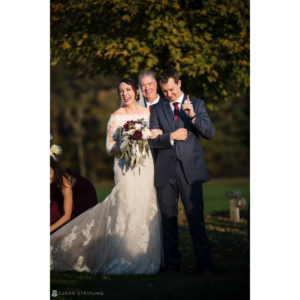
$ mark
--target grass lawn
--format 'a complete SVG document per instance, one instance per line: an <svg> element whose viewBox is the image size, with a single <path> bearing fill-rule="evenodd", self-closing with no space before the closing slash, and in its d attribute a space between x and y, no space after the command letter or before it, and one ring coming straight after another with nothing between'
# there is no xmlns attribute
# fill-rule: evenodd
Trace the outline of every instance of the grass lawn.
<svg viewBox="0 0 300 300"><path fill-rule="evenodd" d="M105 299L122 299L126 298L133 299L197 299L206 300L219 299L240 300L249 299L249 246L247 226L247 209L241 210L241 220L240 224L234 224L229 221L228 202L226 192L239 189L249 204L249 180L235 179L225 180L213 180L203 186L204 196L206 226L211 243L214 267L214 275L208 279L197 276L194 272L195 258L183 207L180 202L178 221L180 225L180 249L182 256L181 273L174 275L157 274L149 276L106 276L86 274L71 272L51 272L51 290L57 290L60 294L56 299L93 299L101 297ZM111 191L112 184L108 184L97 189L98 198L101 202ZM98 296L102 292L104 296Z"/></svg>

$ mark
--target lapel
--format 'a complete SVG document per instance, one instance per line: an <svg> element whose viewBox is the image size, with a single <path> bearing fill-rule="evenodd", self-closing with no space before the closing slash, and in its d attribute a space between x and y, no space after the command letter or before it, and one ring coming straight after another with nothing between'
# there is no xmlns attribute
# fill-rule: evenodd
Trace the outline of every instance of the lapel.
<svg viewBox="0 0 300 300"><path fill-rule="evenodd" d="M175 129L175 124L173 114L171 110L169 100L162 102L163 106L163 110L166 118L173 132Z"/></svg>

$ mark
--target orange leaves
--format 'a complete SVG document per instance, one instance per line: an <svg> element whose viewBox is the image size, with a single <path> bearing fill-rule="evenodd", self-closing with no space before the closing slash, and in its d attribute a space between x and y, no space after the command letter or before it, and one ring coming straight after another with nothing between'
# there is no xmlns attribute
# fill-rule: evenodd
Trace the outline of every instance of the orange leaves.
<svg viewBox="0 0 300 300"><path fill-rule="evenodd" d="M65 40L64 40L62 45L61 46L63 50L66 50L71 48L71 46L69 42Z"/></svg>
<svg viewBox="0 0 300 300"><path fill-rule="evenodd" d="M215 77L217 78L219 75L217 71L213 69L211 72L214 76Z"/></svg>

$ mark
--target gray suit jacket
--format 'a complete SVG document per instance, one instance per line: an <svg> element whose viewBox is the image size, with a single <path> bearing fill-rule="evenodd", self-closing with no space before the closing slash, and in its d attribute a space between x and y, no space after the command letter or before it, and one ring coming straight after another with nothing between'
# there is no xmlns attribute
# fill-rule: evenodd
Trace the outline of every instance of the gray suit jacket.
<svg viewBox="0 0 300 300"><path fill-rule="evenodd" d="M215 135L215 129L211 121L205 108L204 101L196 98L189 98L193 104L196 116L195 123L191 122L186 114L182 109L180 112L179 119L176 123L174 120L173 114L170 107L169 100L165 99L161 100L158 104L152 106L150 117L150 129L161 129L164 133L153 140L149 140L150 147L154 148L158 148L156 161L155 162L155 184L158 188L164 186L168 181L170 174L171 166L177 158L182 162L183 170L189 184L196 184L208 181L209 180L209 176L199 137L210 139ZM170 142L170 133L179 128L186 128L188 131L188 138L184 141L174 141L173 147ZM186 98L186 95L184 95L184 102Z"/></svg>

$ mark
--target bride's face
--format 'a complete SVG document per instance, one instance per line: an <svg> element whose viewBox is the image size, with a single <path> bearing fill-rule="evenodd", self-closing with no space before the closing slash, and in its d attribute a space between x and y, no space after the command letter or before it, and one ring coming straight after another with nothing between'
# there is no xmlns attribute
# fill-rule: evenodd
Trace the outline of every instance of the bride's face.
<svg viewBox="0 0 300 300"><path fill-rule="evenodd" d="M126 106L127 106L136 102L136 96L134 91L131 85L128 84L124 82L122 82L119 86L119 93L121 100L124 104Z"/></svg>

